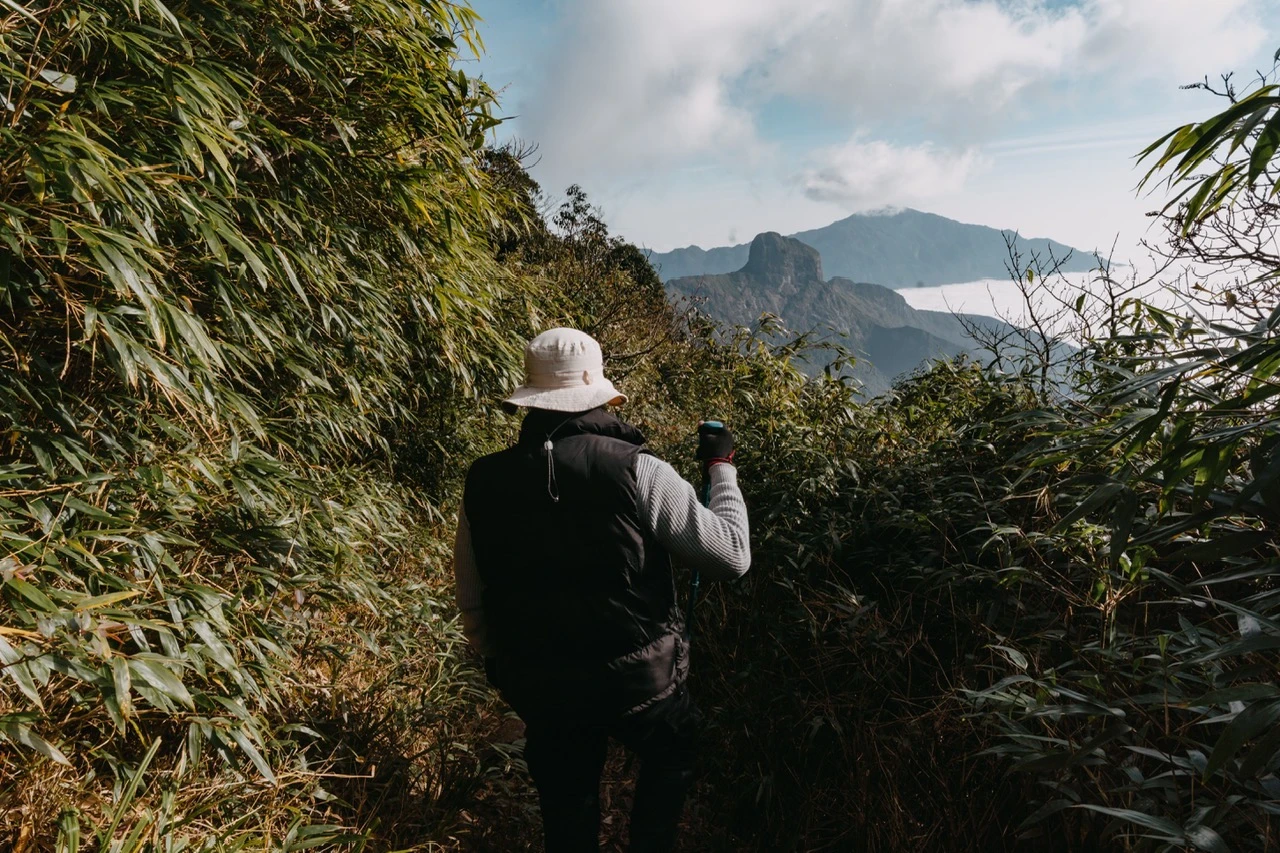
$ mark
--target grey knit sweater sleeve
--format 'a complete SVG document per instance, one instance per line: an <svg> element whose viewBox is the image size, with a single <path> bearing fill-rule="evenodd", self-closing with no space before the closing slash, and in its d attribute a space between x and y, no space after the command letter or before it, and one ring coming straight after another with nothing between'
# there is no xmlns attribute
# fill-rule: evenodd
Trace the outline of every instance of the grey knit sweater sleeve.
<svg viewBox="0 0 1280 853"><path fill-rule="evenodd" d="M654 537L679 561L699 570L707 579L728 580L742 576L750 566L749 524L745 504L737 484L736 468L723 462L710 468L711 488L709 507L702 506L693 487L669 464L653 456L642 454L637 459L638 504L641 517Z"/></svg>
<svg viewBox="0 0 1280 853"><path fill-rule="evenodd" d="M679 561L700 570L707 579L727 580L742 576L750 566L749 526L745 504L737 484L735 467L723 463L712 466L710 507L702 507L693 488L673 467L654 456L643 454L637 458L637 503L641 519L655 539ZM460 510L454 548L454 568L457 604L462 615L464 635L482 656L491 654L482 606L483 585L476 567L469 524L464 511Z"/></svg>

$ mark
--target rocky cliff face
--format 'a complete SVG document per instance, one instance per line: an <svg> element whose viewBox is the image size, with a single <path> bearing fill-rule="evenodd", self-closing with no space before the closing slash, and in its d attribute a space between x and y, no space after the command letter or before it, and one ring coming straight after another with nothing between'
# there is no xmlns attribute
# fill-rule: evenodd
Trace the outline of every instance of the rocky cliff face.
<svg viewBox="0 0 1280 853"><path fill-rule="evenodd" d="M754 280L766 280L773 283L781 295L788 296L793 295L806 285L823 281L821 257L818 251L795 240L784 237L776 232L768 232L758 235L750 244L747 262L740 273Z"/></svg>

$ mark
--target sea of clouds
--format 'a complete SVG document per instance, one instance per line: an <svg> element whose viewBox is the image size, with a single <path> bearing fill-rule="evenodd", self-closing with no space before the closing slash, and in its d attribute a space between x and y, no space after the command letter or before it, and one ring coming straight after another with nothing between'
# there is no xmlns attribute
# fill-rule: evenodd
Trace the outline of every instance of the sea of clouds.
<svg viewBox="0 0 1280 853"><path fill-rule="evenodd" d="M991 279L937 286L900 288L896 291L915 309L996 317L1017 325L1028 325L1033 308L1042 319L1054 316L1064 303L1073 305L1082 293L1088 303L1098 300L1105 289L1098 281L1098 272L1055 275L1035 288L1030 303L1016 283L1009 279ZM1125 295L1160 307L1176 309L1185 301L1165 284L1153 281L1135 287Z"/></svg>

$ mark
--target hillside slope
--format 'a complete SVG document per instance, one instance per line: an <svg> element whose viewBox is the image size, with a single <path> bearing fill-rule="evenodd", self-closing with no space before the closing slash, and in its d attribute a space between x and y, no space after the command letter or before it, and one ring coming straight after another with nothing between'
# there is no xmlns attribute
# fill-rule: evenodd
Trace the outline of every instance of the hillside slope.
<svg viewBox="0 0 1280 853"><path fill-rule="evenodd" d="M830 275L852 279L875 281L889 288L953 283L1007 277L1007 237L1016 237L1016 232L960 222L910 208L889 213L855 214L825 227L788 235L819 252ZM695 275L730 273L739 269L748 261L749 243L704 250L696 245L650 256L664 281ZM1063 271L1085 272L1095 266L1094 255L1045 238L1017 238L1018 249L1026 256L1033 254L1065 260Z"/></svg>
<svg viewBox="0 0 1280 853"><path fill-rule="evenodd" d="M825 280L820 252L796 239L769 232L757 236L751 244L743 267L730 273L682 277L666 283L671 294L695 301L711 318L733 325L750 325L766 312L779 316L790 329L843 337L843 343L861 359L854 372L872 394L886 390L893 378L935 358L946 358L975 348L965 328L965 321L991 326L999 321L975 317L960 318L951 314L913 309L899 293L877 284L858 282L840 276Z"/></svg>

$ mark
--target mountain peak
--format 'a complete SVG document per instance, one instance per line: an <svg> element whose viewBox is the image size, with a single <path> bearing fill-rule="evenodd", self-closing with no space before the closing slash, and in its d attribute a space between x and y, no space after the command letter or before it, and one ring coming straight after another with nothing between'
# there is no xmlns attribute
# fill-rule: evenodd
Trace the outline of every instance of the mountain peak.
<svg viewBox="0 0 1280 853"><path fill-rule="evenodd" d="M820 254L817 250L797 240L783 236L776 232L765 232L756 236L750 245L748 259L742 271L754 277L768 277L784 284L797 284L824 281Z"/></svg>
<svg viewBox="0 0 1280 853"><path fill-rule="evenodd" d="M921 213L911 208L889 205L885 205L878 208L867 209L853 214L854 217L861 217L865 218L874 217L894 217Z"/></svg>
<svg viewBox="0 0 1280 853"><path fill-rule="evenodd" d="M854 214L824 227L783 237L775 233L760 234L749 248L746 244L706 249L682 249L650 256L665 282L682 276L727 273L742 269L749 259L747 273L780 257L803 266L799 281L822 280L823 274L873 282L894 288L1007 278L1008 247L1005 242L1010 233L983 226L958 222L938 215L910 208L887 209ZM1018 238L1021 253L1069 259L1063 272L1085 272L1095 267L1092 255L1043 238ZM795 240L820 252L822 260L810 262L791 250Z"/></svg>

